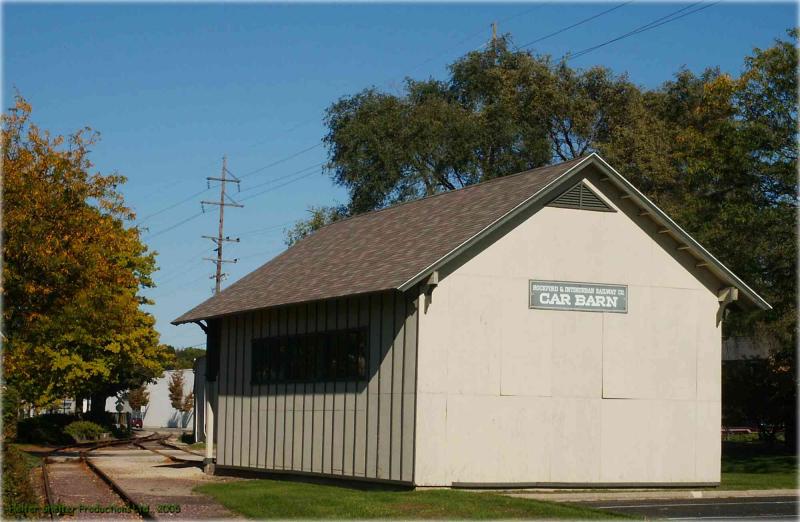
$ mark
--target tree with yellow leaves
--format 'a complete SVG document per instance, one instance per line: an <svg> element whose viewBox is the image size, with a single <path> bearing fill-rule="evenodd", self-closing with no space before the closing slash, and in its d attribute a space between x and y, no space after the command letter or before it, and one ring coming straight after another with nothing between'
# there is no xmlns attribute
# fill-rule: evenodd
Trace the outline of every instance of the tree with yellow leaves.
<svg viewBox="0 0 800 522"><path fill-rule="evenodd" d="M3 263L4 375L7 385L14 387L29 407L45 407L64 397L93 397L94 409L102 411L106 397L134 387L161 374L169 356L158 341L154 318L140 308L148 301L139 295L140 289L152 286L151 274L155 268L155 255L141 241L139 228L130 225L134 217L117 188L126 180L118 174L106 175L95 172L88 153L99 136L87 127L68 136L51 136L30 121L31 106L19 95L14 105L2 118L3 174Z"/></svg>

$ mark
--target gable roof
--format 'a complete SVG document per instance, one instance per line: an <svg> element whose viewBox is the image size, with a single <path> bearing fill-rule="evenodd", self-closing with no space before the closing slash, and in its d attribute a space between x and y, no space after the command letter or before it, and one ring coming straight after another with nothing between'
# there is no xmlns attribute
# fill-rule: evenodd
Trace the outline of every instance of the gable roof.
<svg viewBox="0 0 800 522"><path fill-rule="evenodd" d="M581 158L504 177L352 217L326 226L303 239L262 266L173 321L178 324L281 305L395 289L404 291L412 287L504 223L536 202L553 195L552 190L591 164L597 166L622 190L651 212L651 218L662 223L676 239L686 243L697 258L705 260L718 278L737 288L757 307L770 308L766 302L717 260L595 153Z"/></svg>

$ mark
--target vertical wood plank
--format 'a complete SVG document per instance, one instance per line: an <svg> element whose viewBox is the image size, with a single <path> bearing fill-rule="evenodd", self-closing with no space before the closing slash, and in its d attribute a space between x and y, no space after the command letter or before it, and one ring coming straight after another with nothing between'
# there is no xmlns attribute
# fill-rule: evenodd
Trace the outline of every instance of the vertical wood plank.
<svg viewBox="0 0 800 522"><path fill-rule="evenodd" d="M291 455L292 469L298 471L302 471L302 459L303 425L305 416L304 407L304 383L295 383L293 386L293 396L292 403L293 407L292 426L292 448ZM304 334L306 317L305 310L305 305L298 305L294 307L295 311L295 320L293 329L293 333L296 337L295 347L294 345L295 356L299 356L301 346L299 334Z"/></svg>
<svg viewBox="0 0 800 522"><path fill-rule="evenodd" d="M312 433L313 443L311 453L312 471L323 472L324 436L324 383L317 379L314 384L313 402ZM319 302L315 302L313 307L315 316L314 325L314 330L317 332L323 331L325 322L324 317L325 308L323 304ZM315 363L325 355L319 346L315 354Z"/></svg>
<svg viewBox="0 0 800 522"><path fill-rule="evenodd" d="M378 466L377 461L378 450L379 406L380 354L382 323L382 299L378 296L370 295L369 300L370 325L369 330L369 381L367 385L367 398L366 411L367 431L365 449L365 476L376 478Z"/></svg>
<svg viewBox="0 0 800 522"><path fill-rule="evenodd" d="M397 291L394 295L394 335L392 353L391 417L391 479L400 481L401 473L402 431L402 396L405 329L406 312L404 295Z"/></svg>
<svg viewBox="0 0 800 522"><path fill-rule="evenodd" d="M378 442L378 478L385 479L391 479L391 457L392 431L391 427L392 413L392 395L393 347L395 326L394 297L392 293L386 293L381 296L382 302L382 317L381 348L379 380L379 392L378 419L379 423Z"/></svg>
<svg viewBox="0 0 800 522"><path fill-rule="evenodd" d="M277 422L277 385L270 379L270 383L267 387L267 407L268 411L267 426L267 434L266 467L269 469L277 469L275 456L276 454ZM276 309L270 309L268 315L268 337L276 337L278 330L277 326L278 322ZM272 361L272 355L269 360Z"/></svg>
<svg viewBox="0 0 800 522"><path fill-rule="evenodd" d="M229 350L227 338L230 330L227 319L222 319L220 326L221 330L220 335L220 366L217 378L217 406L216 419L217 445L217 462L221 465L227 464L226 458L228 441L226 429L229 425L228 420L228 387L230 381L227 374L228 370L228 356Z"/></svg>
<svg viewBox="0 0 800 522"><path fill-rule="evenodd" d="M303 471L310 472L312 465L313 433L313 428L312 424L314 415L314 382L309 382L303 384L303 424L302 437L303 435L301 466ZM316 319L315 306L312 304L306 304L306 318L304 330L307 334L314 332ZM307 356L311 362L313 359L310 354L312 345L309 337L307 344Z"/></svg>
<svg viewBox="0 0 800 522"><path fill-rule="evenodd" d="M416 414L416 389L418 300L417 287L406 294L407 304L403 374L403 417L402 424L403 428L402 461L401 480L408 481L413 481Z"/></svg>
<svg viewBox="0 0 800 522"><path fill-rule="evenodd" d="M252 333L252 314L248 313L243 316L243 333L241 337L242 367L240 374L242 385L242 412L243 416L242 421L243 425L242 430L242 459L241 466L249 467L252 442L252 404L250 374L250 344L249 340Z"/></svg>
<svg viewBox="0 0 800 522"><path fill-rule="evenodd" d="M325 383L324 416L325 414L324 435L323 471L327 473L333 473L333 456L334 436L333 432L334 428L334 383L326 378ZM336 323L336 304L334 300L326 302L325 311L325 330L334 330Z"/></svg>
<svg viewBox="0 0 800 522"><path fill-rule="evenodd" d="M366 416L367 391L368 380L361 379L354 383L354 400L355 404L354 408L353 425L354 440L353 459L353 474L356 476L364 477L366 473L366 449L367 439ZM356 317L356 325L360 328L368 326L369 318L369 302L367 297L361 296L355 301ZM366 346L367 354L369 349L369 333L367 330L367 339ZM366 369L368 379L368 365Z"/></svg>
<svg viewBox="0 0 800 522"><path fill-rule="evenodd" d="M268 434L267 427L268 422L267 418L268 416L265 392L266 386L259 384L258 389L258 440L256 466L260 468L266 468L266 450ZM266 337L267 329L267 312L263 311L259 314L258 327L258 336L261 340Z"/></svg>

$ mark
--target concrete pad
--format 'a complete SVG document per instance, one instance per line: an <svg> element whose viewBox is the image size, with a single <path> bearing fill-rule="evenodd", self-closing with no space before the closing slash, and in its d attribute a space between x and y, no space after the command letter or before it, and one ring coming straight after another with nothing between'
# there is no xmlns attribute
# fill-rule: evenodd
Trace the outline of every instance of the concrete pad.
<svg viewBox="0 0 800 522"><path fill-rule="evenodd" d="M569 491L558 490L544 491L525 491L499 492L512 497L559 502L591 502L609 500L655 500L678 499L723 498L743 498L793 496L800 496L800 490L784 489L754 490L665 490L590 491L585 490Z"/></svg>

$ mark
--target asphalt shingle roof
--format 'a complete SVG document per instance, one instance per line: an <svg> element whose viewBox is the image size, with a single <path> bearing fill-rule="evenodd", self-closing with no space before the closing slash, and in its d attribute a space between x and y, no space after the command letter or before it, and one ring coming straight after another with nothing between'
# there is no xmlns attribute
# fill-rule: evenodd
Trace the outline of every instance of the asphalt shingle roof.
<svg viewBox="0 0 800 522"><path fill-rule="evenodd" d="M539 168L356 216L327 226L305 238L257 269L173 321L177 324L281 305L387 290L396 289L502 217L548 184L561 176L584 158Z"/></svg>

